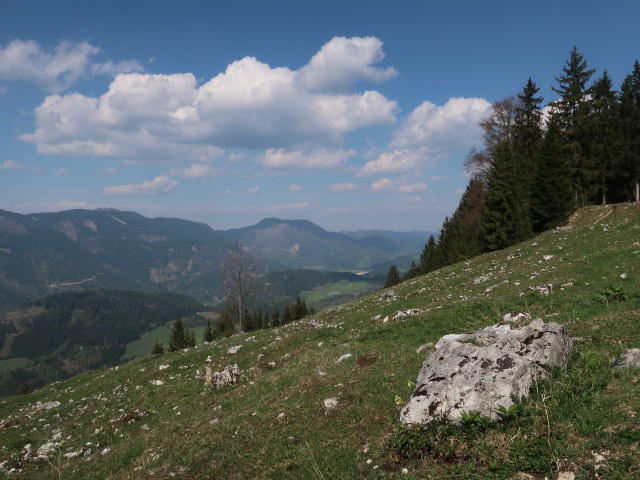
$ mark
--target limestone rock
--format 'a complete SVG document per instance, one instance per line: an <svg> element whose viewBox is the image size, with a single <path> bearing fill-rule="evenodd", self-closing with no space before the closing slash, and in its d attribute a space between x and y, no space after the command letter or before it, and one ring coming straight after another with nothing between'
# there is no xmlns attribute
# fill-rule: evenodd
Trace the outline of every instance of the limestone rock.
<svg viewBox="0 0 640 480"><path fill-rule="evenodd" d="M421 424L440 419L456 423L461 420L463 412L477 411L483 416L498 420L499 405L508 408L513 404L512 397L519 398L528 396L530 386L538 379L547 375L550 369L555 366L566 367L571 352L572 344L563 327L556 323L544 323L540 318L525 327L515 328L510 325L494 325L470 334L448 335L441 338L436 345L436 349L424 362L416 383L416 388L410 400L401 411L400 421L410 424Z"/></svg>
<svg viewBox="0 0 640 480"><path fill-rule="evenodd" d="M206 372L205 385L212 386L216 388L220 388L227 385L233 385L239 383L240 379L240 370L237 364L236 364L225 367L222 371L217 372L213 372L210 366L206 365L205 368Z"/></svg>
<svg viewBox="0 0 640 480"><path fill-rule="evenodd" d="M632 349L629 349L621 355L621 357L613 362L613 367L616 369L633 369L640 368L640 349L636 348Z"/></svg>

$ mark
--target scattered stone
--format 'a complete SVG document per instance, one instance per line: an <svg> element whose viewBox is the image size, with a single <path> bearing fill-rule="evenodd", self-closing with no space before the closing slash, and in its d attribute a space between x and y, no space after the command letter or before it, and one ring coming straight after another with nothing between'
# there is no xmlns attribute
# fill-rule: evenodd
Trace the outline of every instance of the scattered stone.
<svg viewBox="0 0 640 480"><path fill-rule="evenodd" d="M337 407L338 405L338 399L336 398L329 398L324 400L323 405L325 410L325 414L329 411Z"/></svg>
<svg viewBox="0 0 640 480"><path fill-rule="evenodd" d="M153 380L152 380L149 382L153 385L159 386L164 384L165 383L161 380L157 379Z"/></svg>
<svg viewBox="0 0 640 480"><path fill-rule="evenodd" d="M164 370L169 368L169 365L160 365L159 368L160 371Z"/></svg>
<svg viewBox="0 0 640 480"><path fill-rule="evenodd" d="M507 323L511 323L530 322L531 320L531 314L524 312L509 312L503 316L503 321Z"/></svg>
<svg viewBox="0 0 640 480"><path fill-rule="evenodd" d="M58 407L61 403L58 401L43 402L37 401L39 402L36 402L34 410L36 411L47 410Z"/></svg>
<svg viewBox="0 0 640 480"><path fill-rule="evenodd" d="M59 443L53 442L49 442L51 443L46 443L39 447L36 453L37 457L39 458L48 459L49 455L50 454L54 452L60 445Z"/></svg>
<svg viewBox="0 0 640 480"><path fill-rule="evenodd" d="M475 286L476 285L477 285L487 281L491 278L491 274L487 274L475 278L473 282Z"/></svg>
<svg viewBox="0 0 640 480"><path fill-rule="evenodd" d="M640 368L640 349L636 348L632 348L634 349L629 349L625 352L617 359L611 365L616 369L633 369Z"/></svg>
<svg viewBox="0 0 640 480"><path fill-rule="evenodd" d="M219 423L219 419L217 418L214 419L209 421L209 424L214 425L214 424L218 424Z"/></svg>
<svg viewBox="0 0 640 480"><path fill-rule="evenodd" d="M545 255L544 254L543 259L546 261L550 260L554 258L554 255L548 254L550 255Z"/></svg>
<svg viewBox="0 0 640 480"><path fill-rule="evenodd" d="M553 285L554 284L549 283L549 284L534 286L530 286L528 290L537 291L541 294L546 296L552 293Z"/></svg>
<svg viewBox="0 0 640 480"><path fill-rule="evenodd" d="M626 273L622 273L621 275L620 273L620 279L624 280L628 278L628 275Z"/></svg>
<svg viewBox="0 0 640 480"><path fill-rule="evenodd" d="M394 290L387 290L380 295L379 299L383 301L391 302L395 300L396 298L396 294Z"/></svg>
<svg viewBox="0 0 640 480"><path fill-rule="evenodd" d="M231 347L227 350L227 354L234 354L238 352L242 347L242 345L237 345L239 346L235 346Z"/></svg>
<svg viewBox="0 0 640 480"><path fill-rule="evenodd" d="M343 355L335 362L338 363L339 363L351 357L352 355L353 354L348 353Z"/></svg>
<svg viewBox="0 0 640 480"><path fill-rule="evenodd" d="M217 372L213 372L209 365L205 366L206 373L205 380L205 386L212 386L216 388L220 388L229 385L238 384L240 380L240 370L237 364L236 364L225 367L222 371Z"/></svg>
<svg viewBox="0 0 640 480"><path fill-rule="evenodd" d="M536 477L530 474L523 472L519 472L514 475L513 480L536 480Z"/></svg>
<svg viewBox="0 0 640 480"><path fill-rule="evenodd" d="M255 342L256 340L256 336L251 336L246 339L245 338L245 342Z"/></svg>
<svg viewBox="0 0 640 480"><path fill-rule="evenodd" d="M575 473L573 472L559 472L557 476L557 480L575 480Z"/></svg>
<svg viewBox="0 0 640 480"><path fill-rule="evenodd" d="M394 321L409 316L414 316L422 314L424 310L416 309L407 309L409 310L399 311L389 316L385 317L382 321L382 323L386 323L390 321Z"/></svg>
<svg viewBox="0 0 640 480"><path fill-rule="evenodd" d="M433 342L429 342L422 345L417 348L416 353L421 353L426 350L434 346L434 344Z"/></svg>
<svg viewBox="0 0 640 480"><path fill-rule="evenodd" d="M566 367L573 345L563 326L556 323L545 323L540 319L536 319L527 326L515 328L508 324L490 326L471 334L447 335L441 338L436 345L437 350L426 359L416 381L416 388L410 400L401 412L400 421L409 424L422 424L438 419L459 423L463 412L478 411L480 415L494 419L499 419L499 406L509 408L513 403L512 398L528 397L530 386L538 379L546 376L554 366Z"/></svg>

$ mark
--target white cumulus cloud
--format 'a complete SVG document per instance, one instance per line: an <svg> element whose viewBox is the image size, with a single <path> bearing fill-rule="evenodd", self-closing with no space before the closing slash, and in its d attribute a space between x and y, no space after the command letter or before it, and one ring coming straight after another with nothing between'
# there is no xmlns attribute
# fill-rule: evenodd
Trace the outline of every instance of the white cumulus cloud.
<svg viewBox="0 0 640 480"><path fill-rule="evenodd" d="M454 153L467 150L479 141L481 133L479 122L490 112L491 104L482 98L451 98L442 107L426 101L411 112L394 133L394 137L388 148L375 159L368 162L359 170L358 175L363 176L379 173L396 172L406 172L432 166L440 160L448 158Z"/></svg>
<svg viewBox="0 0 640 480"><path fill-rule="evenodd" d="M141 71L142 67L136 61L128 61L115 64L111 61L92 64L92 58L102 50L86 42L78 42L62 41L53 49L47 50L35 41L12 40L5 48L0 46L0 81L24 81L36 84L44 90L54 93L60 92L67 89L82 76L89 72L93 74L114 74L122 72Z"/></svg>
<svg viewBox="0 0 640 480"><path fill-rule="evenodd" d="M313 91L324 91L335 92L347 90L356 82L362 80L376 82L384 82L396 76L397 72L393 67L383 68L374 66L382 61L384 57L382 48L383 42L374 37L355 38L335 37L327 43L312 57L308 64L297 72L297 80L307 89Z"/></svg>
<svg viewBox="0 0 640 480"><path fill-rule="evenodd" d="M105 187L102 192L109 195L125 195L148 196L154 196L167 194L173 191L179 184L178 182L167 177L159 176L150 181L146 181L140 184L135 184Z"/></svg>
<svg viewBox="0 0 640 480"><path fill-rule="evenodd" d="M357 185L351 182L346 182L348 183L340 183L332 184L328 186L328 190L334 192L350 191L357 190Z"/></svg>
<svg viewBox="0 0 640 480"><path fill-rule="evenodd" d="M179 177L192 179L199 178L204 178L212 175L219 172L209 165L205 164L193 164L187 168L181 169L171 169L168 173L169 176Z"/></svg>
<svg viewBox="0 0 640 480"><path fill-rule="evenodd" d="M370 126L395 123L398 105L375 90L356 93L319 91L309 84L311 78L321 78L328 70L333 75L343 68L341 86L358 80L381 81L391 76L388 69L379 69L368 64L381 58L381 44L373 39L334 39L329 43L331 52L322 54L329 59L340 57L337 52L343 47L359 59L361 67L356 68L345 62L314 60L297 72L285 67L272 67L252 57L246 57L231 64L222 72L200 86L191 73L166 75L131 73L122 73L116 76L105 93L96 97L74 94L48 96L35 112L36 130L19 138L34 143L41 154L70 154L151 159L187 158L199 163L217 158L228 148L271 149L264 158L265 166L282 165L286 167L321 168L343 162L350 154L345 150L331 156L328 150L322 155L305 150L305 161L301 166L288 152L301 151L299 145L318 145L339 147L347 133Z"/></svg>
<svg viewBox="0 0 640 480"><path fill-rule="evenodd" d="M276 169L327 169L336 167L348 161L349 157L355 155L355 151L342 149L334 150L326 148L318 148L320 149L308 150L298 149L288 151L284 149L268 149L257 159L266 167Z"/></svg>
<svg viewBox="0 0 640 480"><path fill-rule="evenodd" d="M291 192L298 192L302 190L302 188L300 185L296 184L290 184L287 190Z"/></svg>
<svg viewBox="0 0 640 480"><path fill-rule="evenodd" d="M26 168L26 166L12 160L7 160L0 164L0 170L4 170L19 169Z"/></svg>

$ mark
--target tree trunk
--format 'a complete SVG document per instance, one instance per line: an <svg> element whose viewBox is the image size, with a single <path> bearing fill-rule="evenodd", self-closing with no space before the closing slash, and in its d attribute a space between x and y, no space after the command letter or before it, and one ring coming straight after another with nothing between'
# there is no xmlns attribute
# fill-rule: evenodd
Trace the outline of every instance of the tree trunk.
<svg viewBox="0 0 640 480"><path fill-rule="evenodd" d="M640 202L640 182L636 182L635 189L635 201L636 203Z"/></svg>

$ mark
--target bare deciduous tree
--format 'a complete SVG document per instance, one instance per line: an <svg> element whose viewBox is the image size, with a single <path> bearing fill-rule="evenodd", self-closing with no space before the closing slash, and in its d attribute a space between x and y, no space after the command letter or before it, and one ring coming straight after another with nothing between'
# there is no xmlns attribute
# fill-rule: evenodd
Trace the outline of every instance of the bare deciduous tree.
<svg viewBox="0 0 640 480"><path fill-rule="evenodd" d="M482 136L484 147L479 150L474 147L467 155L464 166L466 172L472 177L485 181L492 164L496 148L499 143L506 141L511 144L513 137L516 116L520 101L515 95L512 95L492 103L492 111L490 115L480 121L480 126L484 132Z"/></svg>
<svg viewBox="0 0 640 480"><path fill-rule="evenodd" d="M256 272L258 265L254 257L247 252L244 245L240 240L236 239L227 253L222 262L220 267L224 277L223 284L225 295L228 305L237 321L237 327L240 328L243 323L243 313L247 307L247 300L255 283L256 276Z"/></svg>

